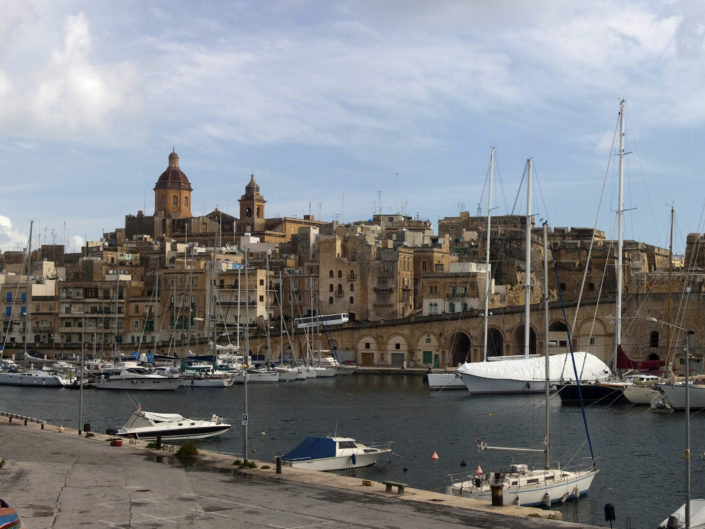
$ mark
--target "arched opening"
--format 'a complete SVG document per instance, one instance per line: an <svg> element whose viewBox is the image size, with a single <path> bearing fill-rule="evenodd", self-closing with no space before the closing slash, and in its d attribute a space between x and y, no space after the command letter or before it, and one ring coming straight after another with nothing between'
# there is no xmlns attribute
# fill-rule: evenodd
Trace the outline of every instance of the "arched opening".
<svg viewBox="0 0 705 529"><path fill-rule="evenodd" d="M562 322L554 322L549 325L549 332L567 332L567 328L565 324Z"/></svg>
<svg viewBox="0 0 705 529"><path fill-rule="evenodd" d="M450 345L450 357L451 361L450 364L454 366L471 361L470 354L471 342L469 337L467 334L460 332L456 332L452 337Z"/></svg>
<svg viewBox="0 0 705 529"><path fill-rule="evenodd" d="M493 328L488 329L487 344L487 357L493 357L502 356L504 344L503 343L503 337L499 329Z"/></svg>
<svg viewBox="0 0 705 529"><path fill-rule="evenodd" d="M660 360L660 359L659 355L655 353L652 353L647 356L647 361L656 361Z"/></svg>
<svg viewBox="0 0 705 529"><path fill-rule="evenodd" d="M516 328L514 335L514 354L520 355L525 354L524 345L524 326L523 324ZM530 326L529 331L529 354L536 354L536 336L534 330Z"/></svg>

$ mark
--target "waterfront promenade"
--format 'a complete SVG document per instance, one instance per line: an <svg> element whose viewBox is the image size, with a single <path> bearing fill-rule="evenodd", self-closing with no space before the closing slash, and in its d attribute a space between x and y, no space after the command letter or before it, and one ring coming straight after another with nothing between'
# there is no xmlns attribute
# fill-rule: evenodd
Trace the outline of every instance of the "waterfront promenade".
<svg viewBox="0 0 705 529"><path fill-rule="evenodd" d="M1 494L21 515L26 526L31 529L87 527L115 528L260 527L288 529L332 526L362 528L396 527L408 529L441 528L569 528L592 527L536 517L560 514L552 511L509 506L493 507L466 499L409 488L401 495L386 492L383 484L373 482L367 485L361 479L285 467L278 475L272 462L257 462L258 467L268 463L272 468L240 470L233 465L234 457L211 453L200 453L197 464L187 467L178 464L168 446L162 451L147 450L141 442L111 446L106 435L96 433L93 438L80 437L75 430L48 425L43 428L37 423L0 417L0 458L5 462L0 470Z"/></svg>

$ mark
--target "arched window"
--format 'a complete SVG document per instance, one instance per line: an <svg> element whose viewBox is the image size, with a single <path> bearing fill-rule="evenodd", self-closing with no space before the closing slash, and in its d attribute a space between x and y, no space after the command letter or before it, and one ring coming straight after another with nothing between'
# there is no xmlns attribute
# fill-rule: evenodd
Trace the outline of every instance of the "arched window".
<svg viewBox="0 0 705 529"><path fill-rule="evenodd" d="M334 276L334 271L331 269L329 272L329 278L333 278Z"/></svg>
<svg viewBox="0 0 705 529"><path fill-rule="evenodd" d="M352 296L350 296L349 301L350 304L354 304L354 297Z"/></svg>
<svg viewBox="0 0 705 529"><path fill-rule="evenodd" d="M334 300L333 302L333 297L329 297L329 304L333 304Z"/></svg>
<svg viewBox="0 0 705 529"><path fill-rule="evenodd" d="M177 196L173 196L172 204L175 206L179 205L178 204L178 198Z"/></svg>
<svg viewBox="0 0 705 529"><path fill-rule="evenodd" d="M188 205L188 197L184 197L184 206L188 207L189 203Z"/></svg>
<svg viewBox="0 0 705 529"><path fill-rule="evenodd" d="M342 270L338 270L338 278L342 278L343 277Z"/></svg>
<svg viewBox="0 0 705 529"><path fill-rule="evenodd" d="M334 292L334 286L333 284L329 284L329 292Z"/></svg>
<svg viewBox="0 0 705 529"><path fill-rule="evenodd" d="M354 283L350 283L350 287L349 289L352 293L355 289L355 287Z"/></svg>
<svg viewBox="0 0 705 529"><path fill-rule="evenodd" d="M657 331L652 331L650 334L650 340L649 338L650 346L651 347L658 347L659 345L659 332Z"/></svg>
<svg viewBox="0 0 705 529"><path fill-rule="evenodd" d="M338 284L337 291L339 295L342 295L343 293L343 289L341 284Z"/></svg>
<svg viewBox="0 0 705 529"><path fill-rule="evenodd" d="M259 206L256 209L256 214L257 218L260 218L262 216L261 209Z"/></svg>

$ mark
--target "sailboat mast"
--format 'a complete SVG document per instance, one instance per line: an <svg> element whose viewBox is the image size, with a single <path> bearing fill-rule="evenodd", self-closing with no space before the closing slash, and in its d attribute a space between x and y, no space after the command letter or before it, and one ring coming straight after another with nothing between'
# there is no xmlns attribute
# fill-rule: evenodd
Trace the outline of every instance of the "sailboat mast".
<svg viewBox="0 0 705 529"><path fill-rule="evenodd" d="M27 266L26 273L27 275L25 301L25 313L24 346L24 355L23 357L26 364L27 362L27 345L30 333L31 325L30 313L29 306L30 308L31 288L31 257L32 239L33 219L30 222L30 229L27 250Z"/></svg>
<svg viewBox="0 0 705 529"><path fill-rule="evenodd" d="M674 209L672 204L671 211L670 235L669 250L669 264L668 287L668 296L667 300L668 314L668 322L672 322L672 297L671 292L672 284L673 246L673 231ZM666 326L667 332L667 346L666 369L670 371L671 341L671 326Z"/></svg>
<svg viewBox="0 0 705 529"><path fill-rule="evenodd" d="M622 308L622 297L623 243L623 180L625 127L625 112L626 104L625 100L621 100L620 105L620 137L619 160L619 184L618 207L618 231L617 290L616 305L615 354L614 358L617 359L617 349L621 344Z"/></svg>
<svg viewBox="0 0 705 529"><path fill-rule="evenodd" d="M484 321L483 322L483 361L487 361L488 329L489 303L490 285L491 281L490 264L490 250L491 228L492 204L492 190L495 152L495 147L492 147L491 152L489 174L488 197L487 225L486 246L485 275Z"/></svg>
<svg viewBox="0 0 705 529"><path fill-rule="evenodd" d="M550 405L549 407L550 391L549 340L549 301L548 278L548 228L545 222L543 228L544 268L544 310L545 362L545 442L545 467L547 470L550 466Z"/></svg>
<svg viewBox="0 0 705 529"><path fill-rule="evenodd" d="M531 291L531 227L532 177L532 171L533 161L530 157L527 161L527 201L525 255L525 264L526 268L525 275L525 313L524 336L524 356L528 357L530 350L529 344L530 338L530 313Z"/></svg>

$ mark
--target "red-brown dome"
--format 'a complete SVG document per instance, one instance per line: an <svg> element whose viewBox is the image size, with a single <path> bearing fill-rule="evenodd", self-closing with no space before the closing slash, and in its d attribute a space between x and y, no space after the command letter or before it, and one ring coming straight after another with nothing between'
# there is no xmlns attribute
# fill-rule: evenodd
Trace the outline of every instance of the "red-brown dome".
<svg viewBox="0 0 705 529"><path fill-rule="evenodd" d="M178 160L178 155L176 152L172 151L169 156L169 163L167 168L160 176L155 186L154 190L167 188L176 189L186 189L190 191L193 189L186 175L180 170Z"/></svg>

